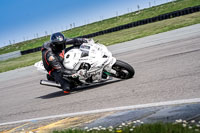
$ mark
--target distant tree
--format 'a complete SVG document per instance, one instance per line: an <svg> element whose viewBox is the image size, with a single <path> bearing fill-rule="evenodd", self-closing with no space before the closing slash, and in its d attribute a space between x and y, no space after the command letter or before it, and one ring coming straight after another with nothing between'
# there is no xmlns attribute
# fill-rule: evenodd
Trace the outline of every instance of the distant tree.
<svg viewBox="0 0 200 133"><path fill-rule="evenodd" d="M48 32L46 30L45 32L45 36L47 37L48 36Z"/></svg>
<svg viewBox="0 0 200 133"><path fill-rule="evenodd" d="M116 13L116 17L120 16L119 15L117 10Z"/></svg>
<svg viewBox="0 0 200 133"><path fill-rule="evenodd" d="M72 24L70 24L70 29L72 29Z"/></svg>
<svg viewBox="0 0 200 133"><path fill-rule="evenodd" d="M140 6L138 5L137 4L138 12L140 10Z"/></svg>
<svg viewBox="0 0 200 133"><path fill-rule="evenodd" d="M10 39L9 42L10 46L12 43Z"/></svg>

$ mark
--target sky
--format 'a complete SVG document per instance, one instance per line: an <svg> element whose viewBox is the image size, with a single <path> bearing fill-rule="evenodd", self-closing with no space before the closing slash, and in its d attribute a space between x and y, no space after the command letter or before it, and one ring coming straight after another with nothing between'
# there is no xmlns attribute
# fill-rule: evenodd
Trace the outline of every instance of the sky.
<svg viewBox="0 0 200 133"><path fill-rule="evenodd" d="M118 14L118 15L122 15L130 12L138 10L138 4L141 8L139 9L148 8L151 3L151 6L162 4L170 1L168 0L0 0L0 47L15 43L20 42L38 37L44 36L46 33L50 34L68 29L71 27L70 24L73 26L79 26L109 18L114 17Z"/></svg>

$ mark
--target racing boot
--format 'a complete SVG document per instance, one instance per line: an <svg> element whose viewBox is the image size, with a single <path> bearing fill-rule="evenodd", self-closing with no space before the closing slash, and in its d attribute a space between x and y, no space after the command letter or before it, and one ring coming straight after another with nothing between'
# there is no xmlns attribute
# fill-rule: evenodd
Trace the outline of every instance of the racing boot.
<svg viewBox="0 0 200 133"><path fill-rule="evenodd" d="M62 78L61 74L57 72L53 72L52 74L56 82L60 83L61 87L61 88L65 94L69 94L70 92L70 87L71 89L70 84L67 80L66 80Z"/></svg>
<svg viewBox="0 0 200 133"><path fill-rule="evenodd" d="M68 94L70 94L70 89L69 88L65 88L64 90L63 88L63 93Z"/></svg>
<svg viewBox="0 0 200 133"><path fill-rule="evenodd" d="M64 93L66 94L70 94L70 85L69 84L65 82L64 84L61 84L61 88L62 88Z"/></svg>

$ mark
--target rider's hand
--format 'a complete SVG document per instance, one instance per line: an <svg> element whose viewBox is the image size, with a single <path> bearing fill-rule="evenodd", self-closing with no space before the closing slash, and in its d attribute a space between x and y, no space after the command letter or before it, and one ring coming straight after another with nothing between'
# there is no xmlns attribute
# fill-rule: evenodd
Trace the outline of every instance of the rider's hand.
<svg viewBox="0 0 200 133"><path fill-rule="evenodd" d="M85 38L75 38L77 43L79 44L86 43L89 41Z"/></svg>
<svg viewBox="0 0 200 133"><path fill-rule="evenodd" d="M84 38L83 39L83 43L88 43L88 39Z"/></svg>

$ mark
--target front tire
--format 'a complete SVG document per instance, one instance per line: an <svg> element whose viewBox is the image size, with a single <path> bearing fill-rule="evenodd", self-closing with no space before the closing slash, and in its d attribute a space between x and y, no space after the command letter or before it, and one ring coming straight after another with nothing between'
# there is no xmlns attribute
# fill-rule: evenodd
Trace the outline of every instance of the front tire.
<svg viewBox="0 0 200 133"><path fill-rule="evenodd" d="M135 73L135 71L133 67L127 63L119 60L118 59L114 65L113 65L112 69L116 71L116 75L115 73L114 77L122 79L128 79L133 77Z"/></svg>

